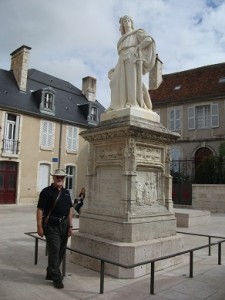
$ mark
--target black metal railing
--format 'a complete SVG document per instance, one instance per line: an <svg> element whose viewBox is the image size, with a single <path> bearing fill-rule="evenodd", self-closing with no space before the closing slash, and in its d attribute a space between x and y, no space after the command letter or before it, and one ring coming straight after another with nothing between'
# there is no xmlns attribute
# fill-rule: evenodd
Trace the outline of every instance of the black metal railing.
<svg viewBox="0 0 225 300"><path fill-rule="evenodd" d="M218 252L217 250L218 258L218 265L221 265L222 249L222 245L225 241L225 237L208 235L178 231L177 233L197 236L208 237L208 243L201 246L196 247L178 252L165 256L152 259L135 264L129 265L120 264L110 260L105 259L80 251L67 247L66 249L72 252L74 252L100 261L101 265L100 270L100 294L104 294L104 280L105 270L104 272L105 263L111 264L120 267L127 269L133 268L147 264L151 264L150 275L150 294L155 294L155 264L156 262L179 256L186 254L190 254L189 263L189 277L193 279L194 252L205 248L209 248L209 255L211 255L211 247L217 245L218 245ZM34 264L38 264L38 240L47 241L43 238L37 236L37 232L26 232L25 234L31 237L35 238L35 249ZM62 273L64 277L66 273L66 254L62 264ZM211 242L212 238L219 239L221 240L213 243ZM76 228L72 230L80 230Z"/></svg>
<svg viewBox="0 0 225 300"><path fill-rule="evenodd" d="M173 178L173 183L194 183L195 173L195 161L193 160L172 160L170 163L170 172Z"/></svg>
<svg viewBox="0 0 225 300"><path fill-rule="evenodd" d="M17 154L19 153L19 146L20 142L17 140L7 139L3 139L3 142L2 153Z"/></svg>

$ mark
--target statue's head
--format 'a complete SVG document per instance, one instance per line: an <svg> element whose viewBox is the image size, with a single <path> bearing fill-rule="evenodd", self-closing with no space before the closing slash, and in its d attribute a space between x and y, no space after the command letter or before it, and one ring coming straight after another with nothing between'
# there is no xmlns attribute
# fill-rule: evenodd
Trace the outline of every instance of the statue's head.
<svg viewBox="0 0 225 300"><path fill-rule="evenodd" d="M129 19L131 22L131 27L133 31L134 27L133 21L129 16L125 15L126 16L121 17L119 21L120 25L120 29L122 36L125 32L124 25L123 24L124 20L125 20Z"/></svg>

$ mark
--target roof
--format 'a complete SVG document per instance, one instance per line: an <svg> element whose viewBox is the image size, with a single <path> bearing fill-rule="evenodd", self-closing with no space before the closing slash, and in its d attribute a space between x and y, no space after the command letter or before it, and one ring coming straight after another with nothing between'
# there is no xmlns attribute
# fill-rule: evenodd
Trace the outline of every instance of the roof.
<svg viewBox="0 0 225 300"><path fill-rule="evenodd" d="M150 94L153 105L162 104L167 104L170 102L175 101L179 102L204 98L204 100L207 98L225 96L225 63L219 63L221 64L210 65L188 70L180 72L163 75L163 80L161 84L157 90L150 90ZM220 78L224 78L223 82L219 82Z"/></svg>
<svg viewBox="0 0 225 300"><path fill-rule="evenodd" d="M79 108L82 105L90 103L82 93L82 91L70 83L61 79L57 78L53 76L39 71L35 69L29 69L27 77L27 89L26 93L19 91L17 84L12 71L8 71L0 69L0 108L7 110L15 110L21 113L31 114L41 118L47 118L70 123L86 127L91 127L86 118ZM47 87L51 87L56 92L55 97L55 115L51 116L40 112L39 105L40 103L35 96L34 92ZM95 103L98 106L100 115L106 109L96 100Z"/></svg>

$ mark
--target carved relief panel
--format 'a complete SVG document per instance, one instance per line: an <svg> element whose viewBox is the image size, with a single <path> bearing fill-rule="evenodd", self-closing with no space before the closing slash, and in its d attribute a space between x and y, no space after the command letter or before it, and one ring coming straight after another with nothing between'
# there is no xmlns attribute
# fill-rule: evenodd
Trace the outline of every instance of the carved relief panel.
<svg viewBox="0 0 225 300"><path fill-rule="evenodd" d="M137 144L136 149L137 157L137 161L138 163L151 164L157 164L155 163L161 164L163 155L162 154L162 149L152 147L152 146Z"/></svg>
<svg viewBox="0 0 225 300"><path fill-rule="evenodd" d="M123 151L124 145L120 143L114 143L116 144L112 144L102 145L96 146L96 164L102 164L103 162L120 161L122 160L123 156Z"/></svg>
<svg viewBox="0 0 225 300"><path fill-rule="evenodd" d="M157 170L154 170L150 171L138 171L135 183L136 193L136 205L139 206L143 206L145 205L152 206L161 204L159 200L160 199L162 198L162 172L161 172Z"/></svg>

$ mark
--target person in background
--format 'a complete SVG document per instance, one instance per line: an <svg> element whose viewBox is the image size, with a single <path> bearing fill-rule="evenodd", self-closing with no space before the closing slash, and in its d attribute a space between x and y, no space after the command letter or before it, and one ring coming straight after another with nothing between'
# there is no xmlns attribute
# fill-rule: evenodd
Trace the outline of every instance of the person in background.
<svg viewBox="0 0 225 300"><path fill-rule="evenodd" d="M68 238L72 233L72 214L73 210L71 209L72 203L70 195L68 190L63 187L64 181L67 175L65 171L61 169L57 169L51 176L53 176L53 183L49 186L43 189L40 194L37 206L36 218L37 220L37 232L40 237L43 237L45 235L47 244L48 254L48 264L47 269L46 280L52 280L54 287L60 289L64 287L63 282L62 283L63 278L60 271L60 266L62 261L65 254ZM47 224L46 222L44 227L43 220L48 218Z"/></svg>
<svg viewBox="0 0 225 300"><path fill-rule="evenodd" d="M81 192L79 194L78 198L75 199L75 202L77 199L77 205L76 203L74 207L75 209L78 214L78 217L80 213L80 209L83 205L83 202L85 198L85 190L84 186L81 190Z"/></svg>

